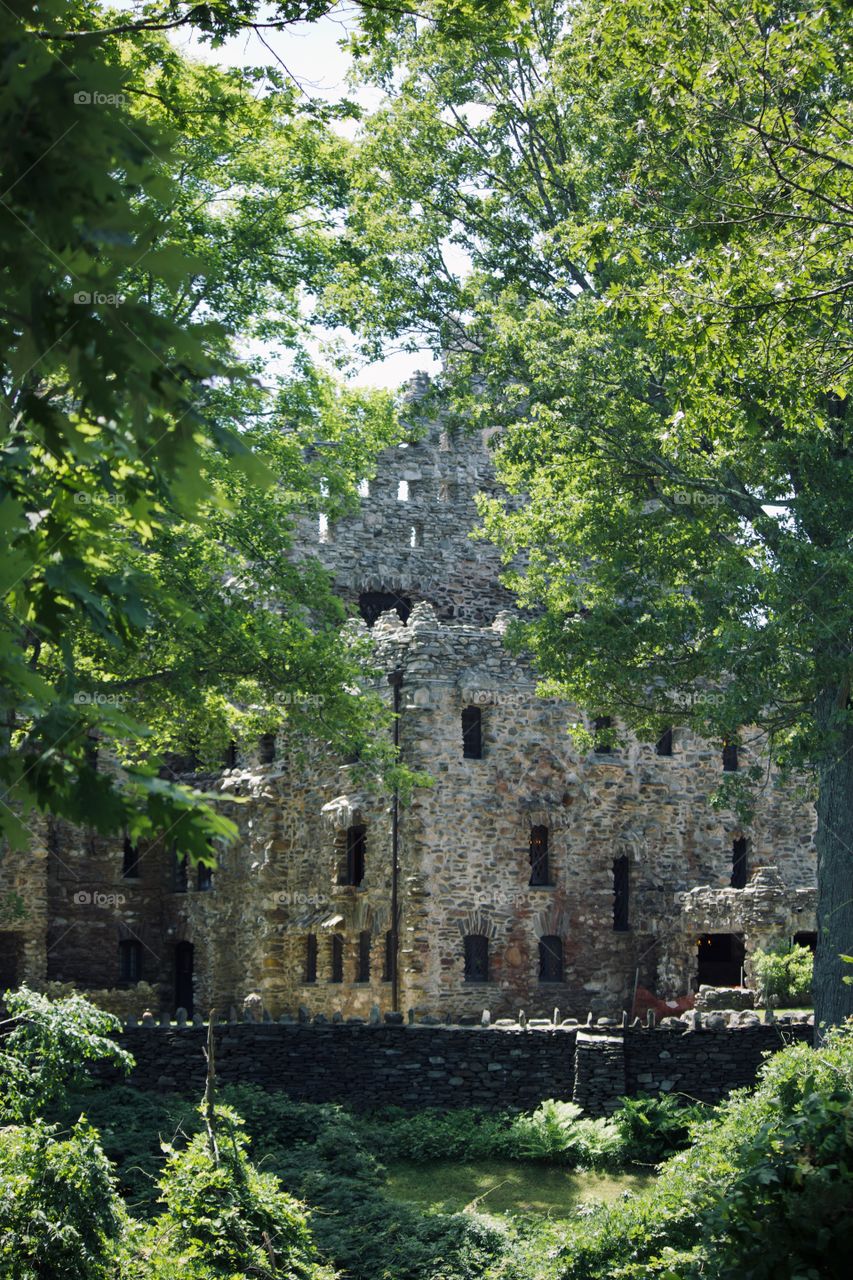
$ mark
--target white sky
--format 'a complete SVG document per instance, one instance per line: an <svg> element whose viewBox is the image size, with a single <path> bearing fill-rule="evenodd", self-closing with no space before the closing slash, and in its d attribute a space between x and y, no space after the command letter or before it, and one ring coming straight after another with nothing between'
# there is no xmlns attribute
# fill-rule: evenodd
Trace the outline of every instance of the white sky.
<svg viewBox="0 0 853 1280"><path fill-rule="evenodd" d="M309 95L334 100L347 95L368 109L374 109L381 99L378 91L367 89L349 90L345 80L352 61L339 44L354 24L355 8L342 3L334 15L312 23L302 23L281 31L245 32L214 49L181 28L173 35L174 44L188 57L229 66L284 65ZM419 369L435 374L440 364L428 350L413 353L395 352L390 343L386 358L361 367L351 378L354 385L394 388L406 381ZM324 331L315 347L315 355L321 358L321 338L336 338L347 342L347 330ZM355 122L342 122L341 131L352 137L357 127ZM265 21L261 8L258 21Z"/></svg>

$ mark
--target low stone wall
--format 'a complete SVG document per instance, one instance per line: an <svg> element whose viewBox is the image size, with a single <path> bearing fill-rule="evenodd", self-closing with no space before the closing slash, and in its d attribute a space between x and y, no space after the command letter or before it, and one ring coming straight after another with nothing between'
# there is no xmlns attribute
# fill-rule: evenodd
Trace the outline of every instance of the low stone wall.
<svg viewBox="0 0 853 1280"><path fill-rule="evenodd" d="M714 1103L735 1088L751 1084L765 1055L795 1041L811 1041L813 1027L805 1024L705 1026L691 1014L691 1020L658 1027L491 1026L479 1027L368 1024L230 1023L215 1028L216 1071L221 1083L248 1082L310 1102L340 1101L360 1109L397 1105L408 1109L478 1107L494 1110L506 1107L533 1108L546 1098L575 1099L590 1115L608 1114L622 1093L681 1092ZM201 1092L204 1080L206 1027L196 1025L128 1027L121 1041L137 1061L130 1081L140 1089Z"/></svg>

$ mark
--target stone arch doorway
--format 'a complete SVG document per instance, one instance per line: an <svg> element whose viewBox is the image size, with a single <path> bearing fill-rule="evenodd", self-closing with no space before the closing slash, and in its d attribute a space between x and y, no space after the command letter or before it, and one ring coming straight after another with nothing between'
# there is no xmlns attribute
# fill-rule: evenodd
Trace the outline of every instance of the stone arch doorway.
<svg viewBox="0 0 853 1280"><path fill-rule="evenodd" d="M175 1009L184 1008L190 1017L193 1013L194 998L193 985L194 959L194 949L193 944L187 941L176 943L174 955L174 1001Z"/></svg>

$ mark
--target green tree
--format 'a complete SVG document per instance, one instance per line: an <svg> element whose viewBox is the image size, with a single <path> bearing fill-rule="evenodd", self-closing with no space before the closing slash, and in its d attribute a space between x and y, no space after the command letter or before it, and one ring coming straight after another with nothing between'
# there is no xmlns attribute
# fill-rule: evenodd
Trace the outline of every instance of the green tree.
<svg viewBox="0 0 853 1280"><path fill-rule="evenodd" d="M485 529L507 556L507 580L532 614L515 638L534 653L547 686L595 714L611 712L647 740L676 722L717 740L768 747L780 765L810 768L816 783L820 937L814 976L817 1020L836 1023L853 1010L853 989L842 985L840 956L853 934L850 836L853 825L853 715L850 708L852 494L847 380L851 347L850 8L836 0L819 7L743 0L547 2L503 41L447 41L440 30L412 21L365 63L365 74L392 91L363 145L351 218L352 258L326 296L329 314L361 324L368 345L390 332L449 349L444 394L461 421L503 428L495 458L512 499L482 505ZM740 771L728 800L745 805L759 767ZM472 270L461 276L449 268L448 245L467 252Z"/></svg>
<svg viewBox="0 0 853 1280"><path fill-rule="evenodd" d="M5 6L1 13L0 131L5 189L0 206L0 433L0 518L8 550L2 568L0 832L23 844L34 807L101 829L152 834L180 823L182 846L193 860L234 827L196 794L159 776L156 753L194 742L212 751L232 736L286 720L371 759L370 736L383 713L363 684L361 655L339 634L343 613L318 565L295 566L289 558L296 516L323 507L332 514L354 501L355 485L396 430L394 406L387 397L339 391L300 355L304 331L299 292L317 283L333 250L333 227L346 191L341 142L328 129L329 111L307 102L274 71L219 71L186 63L156 30L106 33L115 16L84 0ZM288 377L272 377L259 346L296 361ZM93 745L115 752L124 768L118 776L97 767ZM373 763L389 764L391 752L378 742ZM309 457L306 446L320 437L329 447Z"/></svg>

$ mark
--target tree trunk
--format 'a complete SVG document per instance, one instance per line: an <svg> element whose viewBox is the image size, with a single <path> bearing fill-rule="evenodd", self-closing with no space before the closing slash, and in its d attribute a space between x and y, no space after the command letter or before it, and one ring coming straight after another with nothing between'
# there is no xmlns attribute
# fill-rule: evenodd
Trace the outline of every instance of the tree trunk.
<svg viewBox="0 0 853 1280"><path fill-rule="evenodd" d="M853 966L842 961L840 955L853 955L853 726L839 727L838 712L846 703L837 690L823 694L817 706L817 723L824 741L833 741L833 750L818 766L819 791L817 805L818 824L816 837L818 892L817 920L818 936L814 973L815 1043L819 1042L824 1028L840 1023L853 1014L853 985L843 983L843 977L853 978Z"/></svg>

